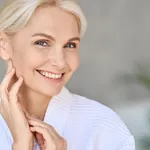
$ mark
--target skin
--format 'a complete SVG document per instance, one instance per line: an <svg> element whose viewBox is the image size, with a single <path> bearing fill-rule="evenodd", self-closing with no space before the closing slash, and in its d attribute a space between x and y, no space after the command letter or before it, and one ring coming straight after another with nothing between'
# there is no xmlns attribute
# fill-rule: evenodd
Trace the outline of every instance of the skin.
<svg viewBox="0 0 150 150"><path fill-rule="evenodd" d="M20 131L26 130L28 134L28 143L31 143L33 134L29 134L35 132L37 140L40 146L41 150L52 150L56 149L61 150L66 150L66 144L65 140L60 137L57 133L53 127L43 122L44 115L47 107L52 97L60 92L62 88L68 81L79 65L78 60L78 51L79 47L80 35L78 26L76 18L71 14L60 9L55 7L39 7L34 13L31 18L27 25L13 36L11 37L8 36L3 32L0 33L0 54L1 58L6 61L11 60L9 64L9 68L4 80L1 85L1 95L4 95L2 100L5 105L0 107L1 113L5 119L6 123L11 124L9 119L11 115L12 120L14 119L11 114L9 109L7 112L4 108L10 103L11 99L15 99L15 104L13 104L13 100L10 108L15 108L12 110L16 119L17 118L19 120L15 120L13 126L19 122L22 122L23 126ZM52 82L48 81L39 74L36 70L43 70L55 73L65 73L62 82ZM12 127L12 132L15 132L14 137L20 137L16 140L18 144L21 135L15 131L15 127ZM23 77L23 78L18 81L19 77ZM4 93L7 91L13 94ZM29 123L33 127L29 128ZM30 144L27 149L30 149ZM50 36L43 36L45 34ZM6 104L4 101L8 101ZM39 35L40 32L42 35ZM16 145L14 149L16 149Z"/></svg>
<svg viewBox="0 0 150 150"><path fill-rule="evenodd" d="M13 65L16 69L16 74L17 78L23 76L24 80L24 84L21 88L21 91L23 99L23 103L29 113L39 118L43 118L42 113L45 109L51 98L53 96L59 93L62 88L67 82L70 78L75 70L77 69L78 65L78 54L79 40L71 41L76 44L78 48L68 48L64 48L64 47L68 40L75 37L79 37L78 26L75 18L70 14L57 8L53 8L49 7L50 8L41 8L36 11L29 22L25 28L24 28L9 40L6 41L7 43L6 51L8 56L12 61ZM56 73L65 73L64 81L59 84L47 82L47 80L44 80L36 71L36 69L50 71ZM33 37L31 36L37 33L44 33L50 35L54 38L54 41L51 40L42 36L37 36ZM35 41L36 42L43 39L48 41L48 46L41 46L43 43L40 45L35 45ZM41 112L38 111L41 110Z"/></svg>

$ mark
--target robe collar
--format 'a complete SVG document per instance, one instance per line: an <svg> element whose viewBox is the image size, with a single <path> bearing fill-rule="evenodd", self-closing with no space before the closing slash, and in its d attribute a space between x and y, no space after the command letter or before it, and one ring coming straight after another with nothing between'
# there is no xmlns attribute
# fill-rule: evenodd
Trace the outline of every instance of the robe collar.
<svg viewBox="0 0 150 150"><path fill-rule="evenodd" d="M44 122L52 126L53 126L60 136L63 136L63 131L65 130L63 130L65 126L67 119L70 114L70 110L72 102L72 95L66 87L63 87L60 93L52 98L47 108L44 119Z"/></svg>

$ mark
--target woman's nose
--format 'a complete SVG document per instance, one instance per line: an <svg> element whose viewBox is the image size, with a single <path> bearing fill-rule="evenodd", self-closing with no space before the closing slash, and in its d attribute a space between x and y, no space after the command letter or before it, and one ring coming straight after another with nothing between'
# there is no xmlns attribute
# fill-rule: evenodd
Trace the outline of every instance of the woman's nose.
<svg viewBox="0 0 150 150"><path fill-rule="evenodd" d="M58 69L62 69L65 68L66 62L65 55L62 48L61 50L56 49L58 50L54 49L51 51L49 58L50 56L50 61L51 65L58 68Z"/></svg>

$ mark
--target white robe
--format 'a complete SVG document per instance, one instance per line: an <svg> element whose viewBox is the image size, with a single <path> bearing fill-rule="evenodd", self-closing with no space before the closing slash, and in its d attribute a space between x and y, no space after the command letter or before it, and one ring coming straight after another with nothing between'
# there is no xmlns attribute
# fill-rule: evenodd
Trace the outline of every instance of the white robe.
<svg viewBox="0 0 150 150"><path fill-rule="evenodd" d="M74 94L72 94L69 90L64 87L60 93L56 96L52 98L48 106L47 110L45 114L44 122L48 124L52 125L59 134L61 136L67 141L67 150L135 150L135 143L134 138L129 131L126 126L117 114L109 108L93 100ZM12 146L13 140L10 132L4 120L0 114L0 150L12 150ZM34 146L34 150L40 150L35 140Z"/></svg>

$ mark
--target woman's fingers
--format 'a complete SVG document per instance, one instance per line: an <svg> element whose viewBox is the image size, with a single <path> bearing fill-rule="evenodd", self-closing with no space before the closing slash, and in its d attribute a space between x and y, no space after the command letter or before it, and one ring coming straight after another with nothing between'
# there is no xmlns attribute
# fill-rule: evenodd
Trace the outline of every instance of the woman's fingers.
<svg viewBox="0 0 150 150"><path fill-rule="evenodd" d="M4 88L8 88L9 83L11 82L9 81L7 83L8 78L9 80L12 79L12 76L15 74L13 74L15 70L13 66L12 67L12 62L10 59L8 62L8 66L6 74L2 82L3 83L1 84L6 83L6 87ZM6 78L6 82L5 80Z"/></svg>
<svg viewBox="0 0 150 150"><path fill-rule="evenodd" d="M15 71L14 67L4 78L0 86L0 90L1 102L4 106L5 107L9 107L7 106L9 102L8 101L8 90L7 89L10 82L15 72Z"/></svg>
<svg viewBox="0 0 150 150"><path fill-rule="evenodd" d="M43 125L40 121L36 121L32 119L33 120L29 119L28 121L30 125L35 126L40 126L44 128L48 129L46 125L45 126L43 122Z"/></svg>
<svg viewBox="0 0 150 150"><path fill-rule="evenodd" d="M40 134L42 134L43 137L45 141L44 143L46 143L45 147L48 149L59 149L66 150L67 148L67 143L56 131L53 127L45 123L40 120L36 119L30 119L28 120L29 124L33 127L30 127L30 129L32 132L36 132Z"/></svg>
<svg viewBox="0 0 150 150"><path fill-rule="evenodd" d="M11 71L6 74L2 82L1 83L1 89L5 91L7 90L9 84L12 79L12 77L13 77L15 72L15 68L12 68Z"/></svg>
<svg viewBox="0 0 150 150"><path fill-rule="evenodd" d="M8 92L7 88L9 83L9 80L7 83L7 79L10 78L7 76L13 76L13 72L11 72L12 64L10 60L7 62L8 69L7 67L7 69L6 74L2 82L1 81L0 90L0 106L2 111L2 107L4 109L8 108Z"/></svg>
<svg viewBox="0 0 150 150"><path fill-rule="evenodd" d="M37 132L36 131L35 136L37 141L39 145L43 145L44 144L44 140L43 135Z"/></svg>
<svg viewBox="0 0 150 150"><path fill-rule="evenodd" d="M33 126L35 127L30 127L30 130L33 132L37 132L41 134L42 134L43 137L45 141L49 143L50 145L53 144L54 144L55 140L53 137L53 136L50 135L48 130L45 128L38 126Z"/></svg>
<svg viewBox="0 0 150 150"><path fill-rule="evenodd" d="M10 72L12 67L12 61L10 60L8 60L7 65L8 65L7 72L6 73Z"/></svg>
<svg viewBox="0 0 150 150"><path fill-rule="evenodd" d="M21 77L16 81L15 72L15 68L11 65L13 64L9 62L8 69L6 74L0 86L0 96L2 100L0 107L0 112L4 119L12 135L14 143L22 140L22 141L26 140L26 142L31 142L33 139L33 135L31 131L29 129L29 125L22 110L21 99L22 99L19 94L19 90L23 82L23 77Z"/></svg>
<svg viewBox="0 0 150 150"><path fill-rule="evenodd" d="M15 105L18 101L18 99L17 95L21 85L23 83L23 79L21 76L18 81L13 85L9 93L9 101L11 105Z"/></svg>
<svg viewBox="0 0 150 150"><path fill-rule="evenodd" d="M35 126L40 126L47 129L51 134L54 138L58 138L59 137L60 139L60 136L53 127L40 120L36 119L29 119L28 121L30 125Z"/></svg>
<svg viewBox="0 0 150 150"><path fill-rule="evenodd" d="M43 128L47 129L47 131L52 135L50 136L54 136L52 137L57 140L62 138L56 131L53 127L40 120L36 119L29 119L28 121L31 126L39 126Z"/></svg>

